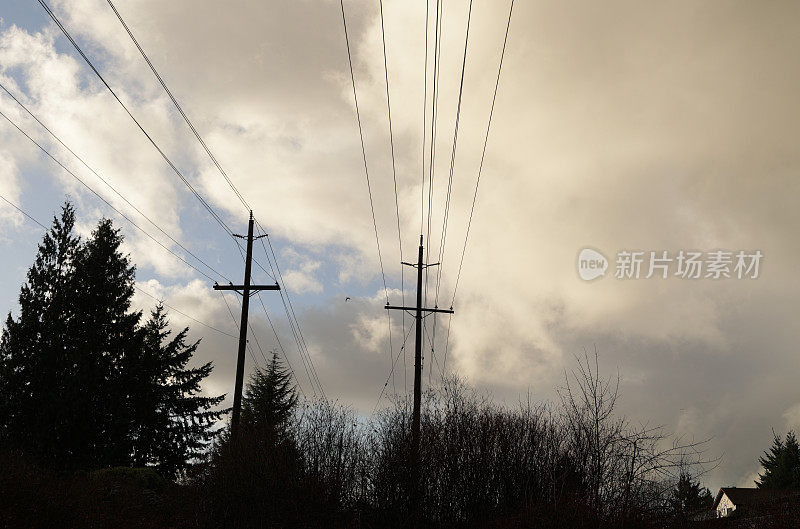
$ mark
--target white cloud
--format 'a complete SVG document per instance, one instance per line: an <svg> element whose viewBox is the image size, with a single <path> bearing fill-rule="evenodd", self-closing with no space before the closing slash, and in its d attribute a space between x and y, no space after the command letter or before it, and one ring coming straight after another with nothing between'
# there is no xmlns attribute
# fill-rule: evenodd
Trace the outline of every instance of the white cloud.
<svg viewBox="0 0 800 529"><path fill-rule="evenodd" d="M785 411L783 414L784 420L785 418L787 428L792 429L796 431L800 431L800 403L797 403Z"/></svg>
<svg viewBox="0 0 800 529"><path fill-rule="evenodd" d="M448 364L503 395L556 386L574 351L597 344L602 360L638 382L623 387L630 410L689 429L706 425L731 460L711 478L726 483L751 473L755 441L788 408L786 420L797 421L786 396L795 385L787 371L799 336L789 317L800 287L795 271L800 251L791 243L800 224L797 139L799 132L797 33L786 21L797 20L797 5L759 12L754 23L750 6L731 9L722 2L638 6L613 2L602 9L577 4L523 5L516 8L452 325ZM187 3L146 0L121 7L123 15L226 170L272 235L313 251L285 257L284 278L292 291L324 293L320 270L335 266L340 287L374 285L379 269L338 6L335 2L238 2L189 9ZM23 89L33 110L144 212L180 240L239 267L238 255L105 90L73 56L56 51L54 27L35 34L4 25L0 37L0 76L15 89ZM53 5L136 115L210 202L241 227L244 210L193 140L107 6L102 0L59 1ZM420 224L424 4L384 2L404 261L415 259ZM507 8L491 1L474 7L439 304L450 305L477 172ZM351 41L382 257L390 287L398 287L400 270L379 27L375 3L348 4ZM326 381L350 401L366 404L383 373L388 329L379 297L298 311ZM760 249L766 254L762 278L754 282L578 280L574 267L575 252L589 244L611 256L616 250ZM446 4L430 258L437 261L446 190L467 3ZM176 287L151 286L197 318L226 326L227 309L212 297L207 282L191 283L192 272L135 230L125 226L126 242L136 264ZM0 129L5 153L0 178L18 198L36 157L11 140L16 133ZM58 148L54 150L123 212L137 214ZM63 190L82 200L88 196L68 175L49 165ZM23 118L6 97L1 108Z"/></svg>

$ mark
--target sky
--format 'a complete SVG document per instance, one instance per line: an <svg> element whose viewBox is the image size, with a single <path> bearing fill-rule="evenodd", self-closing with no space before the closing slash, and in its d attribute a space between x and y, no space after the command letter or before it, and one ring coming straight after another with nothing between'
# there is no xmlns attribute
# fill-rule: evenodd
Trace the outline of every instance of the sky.
<svg viewBox="0 0 800 529"><path fill-rule="evenodd" d="M454 305L455 316L427 319L425 385L446 369L511 407L522 397L552 402L579 355L598 350L601 375L620 378L620 410L635 423L661 424L684 439L710 439L708 451L723 460L704 479L709 486L751 486L773 434L800 427L797 306L800 214L799 210L800 64L799 4L790 1L542 2L516 0L457 293L453 295L479 170L509 9L507 1L473 0L459 113L458 99L470 2L452 0L442 11L429 262L441 261L439 299L435 298L436 268L431 268L428 304ZM426 79L426 2L383 1L395 171L393 176L379 2L344 1L369 179L367 186L340 6L333 0L203 2L119 0L116 7L271 239L300 328L326 396L367 415L390 394L412 387L412 344L400 349L411 320L393 312L390 325L383 305L413 302L413 269L401 273L400 260L415 261L421 228L427 238L435 2L430 6ZM0 81L94 170L173 238L231 281L241 282L244 267L236 245L171 170L38 5L30 0L5 0L0 7ZM5 120L0 120L0 194L47 225L66 199L75 204L83 237L105 215L122 228L140 288L171 305L171 324L202 340L195 359L216 365L203 390L232 395L237 340L193 321L236 335L239 303L212 290L212 282L164 250L65 172ZM104 0L51 0L50 6L143 126L235 233L245 232L248 213L189 130ZM43 230L0 200L0 310L16 314L19 290ZM150 225L2 93L0 109L111 204L180 256L224 282ZM314 395L279 294L267 291L261 296L277 332L273 334L259 302L251 305L253 363L282 345L304 392ZM608 260L605 274L588 282L579 275L578 256L587 247ZM701 252L706 267L699 278L676 276L679 252ZM644 252L641 276L616 278L622 252ZM731 251L730 278L707 277L710 254ZM734 268L737 253L760 254L759 269L739 278ZM666 279L658 272L647 278L651 252L671 259ZM148 312L156 301L137 292L134 306ZM452 160L452 180L446 236L442 235ZM266 266L265 248L256 242L255 257ZM256 266L253 281L273 282ZM453 155L456 116L460 125Z"/></svg>

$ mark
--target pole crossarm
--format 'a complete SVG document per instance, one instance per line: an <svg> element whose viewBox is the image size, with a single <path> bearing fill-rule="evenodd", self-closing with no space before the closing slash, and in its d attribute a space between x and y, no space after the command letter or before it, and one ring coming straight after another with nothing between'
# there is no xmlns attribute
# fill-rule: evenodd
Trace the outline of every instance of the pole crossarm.
<svg viewBox="0 0 800 529"><path fill-rule="evenodd" d="M231 423L231 434L234 439L237 435L241 412L244 375L245 353L247 338L249 304L250 296L262 290L281 290L277 282L273 285L250 285L251 274L252 254L253 241L258 238L253 236L254 224L254 218L251 210L248 226L247 245L245 264L244 285L238 285L229 284L225 285L214 284L212 289L223 291L234 291L243 296L240 324L240 330L233 404ZM234 234L235 237L246 238L242 236Z"/></svg>
<svg viewBox="0 0 800 529"><path fill-rule="evenodd" d="M394 306L386 305L384 309L391 310L397 310L414 311L419 310L424 312L437 313L443 313L454 314L454 310L450 309L429 308L417 307L408 307Z"/></svg>
<svg viewBox="0 0 800 529"><path fill-rule="evenodd" d="M270 290L281 290L279 285L277 283L273 285L249 285L249 290L251 291L251 295L255 293L255 291ZM214 290L233 290L238 292L241 294L244 289L244 285L235 285L231 284L227 285L222 285L216 284L212 286Z"/></svg>
<svg viewBox="0 0 800 529"><path fill-rule="evenodd" d="M430 266L435 266L440 263L423 264L423 236L420 234L420 242L418 250L418 259L416 264L404 262L401 264L413 267L417 270L417 281L416 306L392 306L387 302L384 309L406 311L411 313L415 320L415 349L414 372L414 398L413 405L411 447L410 454L411 479L410 483L412 503L416 504L420 494L420 450L421 416L422 334L423 319L431 314L438 313L454 314L454 309L426 308L422 306L423 270Z"/></svg>
<svg viewBox="0 0 800 529"><path fill-rule="evenodd" d="M409 266L413 268L426 268L440 265L440 262L427 264L417 263L410 263L402 261L401 260L401 264L404 265Z"/></svg>

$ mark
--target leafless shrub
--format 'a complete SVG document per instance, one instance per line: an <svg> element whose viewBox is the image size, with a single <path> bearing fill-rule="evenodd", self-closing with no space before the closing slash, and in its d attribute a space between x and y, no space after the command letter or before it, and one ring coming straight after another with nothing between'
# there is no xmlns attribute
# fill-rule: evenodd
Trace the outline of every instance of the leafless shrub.
<svg viewBox="0 0 800 529"><path fill-rule="evenodd" d="M671 439L664 427L644 424L633 426L628 419L615 414L619 393L619 377L603 379L599 374L598 356L596 349L592 358L585 350L583 357L576 357L578 367L565 375L565 384L559 391L562 408L562 418L567 439L567 448L570 458L576 465L580 480L584 484L587 504L598 516L624 520L642 513L652 514L664 509L667 492L672 489L681 471L701 475L719 461L705 456L708 441L687 442L681 437Z"/></svg>

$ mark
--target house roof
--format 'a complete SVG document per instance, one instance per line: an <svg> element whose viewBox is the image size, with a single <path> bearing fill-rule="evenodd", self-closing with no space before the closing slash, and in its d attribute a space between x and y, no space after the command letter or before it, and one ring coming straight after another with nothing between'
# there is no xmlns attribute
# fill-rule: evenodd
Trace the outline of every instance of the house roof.
<svg viewBox="0 0 800 529"><path fill-rule="evenodd" d="M758 505L785 498L798 495L800 491L775 489L746 488L732 487L724 487L719 490L713 505L713 509L716 509L724 493L737 507L746 506Z"/></svg>

